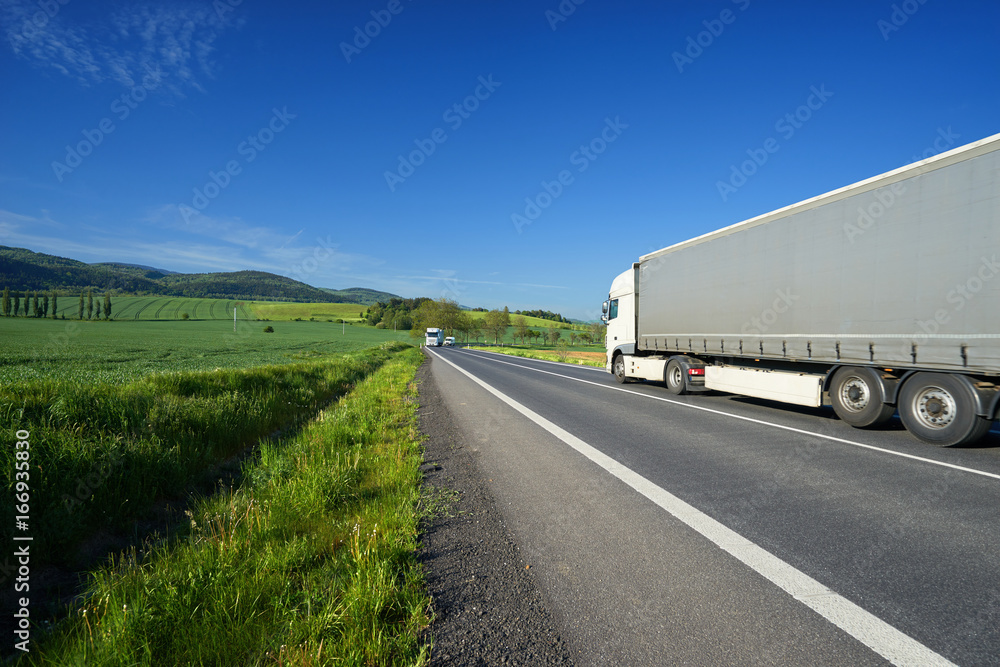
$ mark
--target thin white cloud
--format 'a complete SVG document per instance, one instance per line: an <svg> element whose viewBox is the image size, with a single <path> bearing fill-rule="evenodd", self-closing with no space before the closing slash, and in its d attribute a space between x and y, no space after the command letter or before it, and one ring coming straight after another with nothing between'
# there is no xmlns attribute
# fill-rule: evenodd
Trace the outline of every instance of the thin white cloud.
<svg viewBox="0 0 1000 667"><path fill-rule="evenodd" d="M100 22L74 23L61 3L50 3L56 12L40 11L38 4L29 0L0 0L0 17L6 27L6 41L16 55L38 66L51 68L85 85L114 81L130 89L145 81L155 81L179 96L191 88L202 90L200 78L213 78L217 69L212 57L217 39L232 22L211 4L133 4L118 7Z"/></svg>
<svg viewBox="0 0 1000 667"><path fill-rule="evenodd" d="M568 289L568 286L526 283L493 281L483 281L463 279L454 277L453 272L444 272L449 275L425 276L398 276L398 278L408 280L435 281L446 281L460 284L483 285L510 287L537 288L546 289Z"/></svg>
<svg viewBox="0 0 1000 667"><path fill-rule="evenodd" d="M41 218L0 209L0 245L19 247L87 262L121 262L145 264L176 271L191 272L258 270L286 276L316 286L326 287L340 284L349 271L374 271L385 262L375 257L341 251L329 236L315 239L314 245L303 242L292 244L303 232L289 238L287 234L264 226L250 225L239 219L218 219L199 214L193 224L182 223L182 217L176 205L166 205L151 211L132 232L141 234L143 224L160 228L154 236L158 241L124 237L120 233L87 224L85 240L74 240L66 237L83 229L81 225L70 226L50 218L46 212ZM162 229L166 229L172 233L164 236Z"/></svg>

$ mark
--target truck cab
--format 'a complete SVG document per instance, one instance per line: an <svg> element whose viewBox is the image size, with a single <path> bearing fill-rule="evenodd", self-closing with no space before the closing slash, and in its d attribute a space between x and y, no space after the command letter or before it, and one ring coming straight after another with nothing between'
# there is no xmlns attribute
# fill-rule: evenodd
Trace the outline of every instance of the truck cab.
<svg viewBox="0 0 1000 667"><path fill-rule="evenodd" d="M426 329L425 336L425 345L429 347L438 347L443 345L444 339L444 333L443 329L431 327Z"/></svg>
<svg viewBox="0 0 1000 667"><path fill-rule="evenodd" d="M615 278L611 286L608 300L604 302L602 319L606 324L606 348L607 352L606 369L614 373L613 365L615 358L635 354L636 332L636 276L639 264L635 263L631 269L624 272Z"/></svg>

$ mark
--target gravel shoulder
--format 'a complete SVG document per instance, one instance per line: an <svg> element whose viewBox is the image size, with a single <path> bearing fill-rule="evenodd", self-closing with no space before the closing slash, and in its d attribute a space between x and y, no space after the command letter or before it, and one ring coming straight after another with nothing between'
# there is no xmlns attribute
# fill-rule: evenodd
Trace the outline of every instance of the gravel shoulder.
<svg viewBox="0 0 1000 667"><path fill-rule="evenodd" d="M417 372L420 406L418 412L420 431L425 435L424 494L437 499L438 511L424 522L419 554L432 602L434 619L427 632L433 643L430 665L572 665L569 651L558 633L536 585L476 464L475 457L455 428L426 362Z"/></svg>

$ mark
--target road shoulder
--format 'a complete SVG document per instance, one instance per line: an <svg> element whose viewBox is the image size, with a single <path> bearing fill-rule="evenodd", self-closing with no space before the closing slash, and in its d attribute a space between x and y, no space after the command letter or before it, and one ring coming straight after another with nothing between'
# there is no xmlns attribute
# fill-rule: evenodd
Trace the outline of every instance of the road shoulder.
<svg viewBox="0 0 1000 667"><path fill-rule="evenodd" d="M569 653L544 605L542 597L478 469L474 455L457 430L426 362L418 371L420 429L425 437L424 493L436 498L458 495L455 501L445 505L446 510L425 521L418 558L423 565L434 617L428 632L433 641L431 665L572 665Z"/></svg>

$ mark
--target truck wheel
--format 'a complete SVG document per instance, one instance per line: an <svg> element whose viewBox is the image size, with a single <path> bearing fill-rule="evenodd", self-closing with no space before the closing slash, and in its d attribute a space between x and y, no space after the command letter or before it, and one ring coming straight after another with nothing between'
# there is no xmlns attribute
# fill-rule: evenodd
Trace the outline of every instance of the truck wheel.
<svg viewBox="0 0 1000 667"><path fill-rule="evenodd" d="M984 436L989 430L992 424L991 420L977 415L975 396L971 382L966 376L923 372L916 374L907 380L900 393L899 408L901 420L909 432L922 441L941 446L950 446L972 443Z"/></svg>
<svg viewBox="0 0 1000 667"><path fill-rule="evenodd" d="M620 354L615 356L612 363L612 371L615 378L618 383L623 384L627 382L625 371L624 356Z"/></svg>
<svg viewBox="0 0 1000 667"><path fill-rule="evenodd" d="M886 423L895 414L895 407L884 403L884 392L882 383L875 370L867 367L842 367L834 373L829 392L833 409L840 419L856 428L868 428Z"/></svg>
<svg viewBox="0 0 1000 667"><path fill-rule="evenodd" d="M681 363L676 359L670 359L666 365L665 374L665 383L667 388L672 394L679 395L684 395L688 393L685 375L685 370Z"/></svg>

